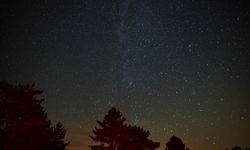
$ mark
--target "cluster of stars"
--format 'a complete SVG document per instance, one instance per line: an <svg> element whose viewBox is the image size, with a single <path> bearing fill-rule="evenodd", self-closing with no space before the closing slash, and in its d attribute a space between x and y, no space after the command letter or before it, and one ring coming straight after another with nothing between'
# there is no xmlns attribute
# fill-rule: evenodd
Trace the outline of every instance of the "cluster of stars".
<svg viewBox="0 0 250 150"><path fill-rule="evenodd" d="M165 143L173 135L180 136L191 149L224 149L230 144L248 144L249 118L249 90L250 57L248 37L250 12L245 3L241 1L223 3L222 1L173 1L153 0L137 1L133 0L119 1L97 1L85 0L69 2L63 1L43 1L24 4L1 4L2 11L1 16L1 45L3 50L0 68L1 72L0 79L15 83L34 83L45 92L45 107L51 120L63 122L68 134L67 138L71 141L72 145L82 145L85 149L89 143L88 134L95 125L95 120L101 120L110 107L116 107L120 110L131 124L139 125L150 131L152 139ZM73 138L76 131L86 133L81 137L85 140Z"/></svg>

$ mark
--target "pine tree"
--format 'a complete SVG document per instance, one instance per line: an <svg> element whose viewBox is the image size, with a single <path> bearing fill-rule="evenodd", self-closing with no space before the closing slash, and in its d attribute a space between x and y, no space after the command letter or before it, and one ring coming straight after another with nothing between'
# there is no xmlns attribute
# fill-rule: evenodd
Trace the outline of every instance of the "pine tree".
<svg viewBox="0 0 250 150"><path fill-rule="evenodd" d="M150 135L149 131L144 131L144 129L140 127L127 125L124 123L126 119L122 116L122 113L115 108L112 108L104 118L103 122L97 121L97 122L101 128L96 128L91 132L95 135L90 135L90 138L94 140L96 142L100 144L98 145L94 145L89 147L93 150L153 150L159 147L160 144L151 140L148 139L149 133Z"/></svg>
<svg viewBox="0 0 250 150"><path fill-rule="evenodd" d="M170 138L170 141L166 143L166 150L188 150L190 149L188 148L185 149L185 144L183 144L182 140L180 138L173 136Z"/></svg>
<svg viewBox="0 0 250 150"><path fill-rule="evenodd" d="M128 133L126 137L124 138L122 142L119 146L118 150L154 150L160 146L160 143L156 142L152 142L154 141L148 139L150 132L149 131L145 131L143 128L135 126L129 126L131 125L127 126L126 125L127 132L125 133Z"/></svg>
<svg viewBox="0 0 250 150"><path fill-rule="evenodd" d="M20 150L48 150L53 149L60 150L64 150L68 144L63 142L63 139L65 135L65 131L63 127L59 124L55 127L51 127L51 122L47 119L47 115L40 104L45 100L36 98L43 92L40 90L36 90L33 85L24 85L14 86L9 84L5 82L0 82L0 130L0 149L7 150L19 149Z"/></svg>
<svg viewBox="0 0 250 150"><path fill-rule="evenodd" d="M48 149L53 150L64 150L65 148L69 143L65 143L64 140L66 132L66 131L62 124L61 123L57 123L54 127L50 128L51 132L52 133L53 133L50 139L50 142L48 143L49 145L48 144Z"/></svg>
<svg viewBox="0 0 250 150"><path fill-rule="evenodd" d="M94 135L90 135L90 138L94 140L96 142L100 143L100 145L89 146L93 150L116 150L118 146L119 143L121 142L123 138L122 138L124 130L124 123L125 119L120 111L119 112L116 108L112 108L104 118L105 119L101 122L102 121L97 121L97 122L101 128L96 128L92 131Z"/></svg>

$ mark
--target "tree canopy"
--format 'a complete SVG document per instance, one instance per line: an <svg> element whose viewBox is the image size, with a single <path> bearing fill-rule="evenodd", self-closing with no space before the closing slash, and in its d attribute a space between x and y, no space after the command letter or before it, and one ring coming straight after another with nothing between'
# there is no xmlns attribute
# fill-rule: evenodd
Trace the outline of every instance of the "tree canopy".
<svg viewBox="0 0 250 150"><path fill-rule="evenodd" d="M170 141L166 143L166 150L189 150L189 148L185 148L185 144L183 144L182 140L179 138L175 136L172 136L170 139Z"/></svg>
<svg viewBox="0 0 250 150"><path fill-rule="evenodd" d="M62 124L58 123L54 126L51 126L51 121L47 119L47 115L43 109L41 103L45 100L36 98L43 92L40 90L36 90L33 85L22 85L14 86L5 82L0 82L0 145L0 149L9 150L17 149L22 150L65 150L67 145L70 143L64 143L65 130Z"/></svg>
<svg viewBox="0 0 250 150"><path fill-rule="evenodd" d="M90 135L90 138L95 142L100 144L89 146L93 150L153 150L159 147L160 143L149 140L148 137L150 135L149 131L145 131L142 127L133 126L125 124L125 119L120 111L113 107L109 110L107 115L104 116L104 120L102 121L97 121L98 125L99 123L100 128L94 127L96 128L92 131L93 135Z"/></svg>

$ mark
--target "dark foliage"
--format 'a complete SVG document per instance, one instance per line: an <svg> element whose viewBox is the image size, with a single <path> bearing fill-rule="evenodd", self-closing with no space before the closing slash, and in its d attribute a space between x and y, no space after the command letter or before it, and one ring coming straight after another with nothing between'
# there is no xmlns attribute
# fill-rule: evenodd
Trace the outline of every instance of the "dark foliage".
<svg viewBox="0 0 250 150"><path fill-rule="evenodd" d="M49 120L47 120L47 115L43 109L41 105L44 99L38 99L37 96L41 94L42 91L34 89L34 85L24 85L14 86L9 84L5 82L0 82L0 145L0 149L7 150L61 150L65 150L67 145L70 143L64 143L65 129L59 122L55 127L51 127L51 124Z"/></svg>
<svg viewBox="0 0 250 150"><path fill-rule="evenodd" d="M113 150L117 149L119 143L122 141L124 133L124 123L125 119L122 115L122 113L114 108L112 108L104 118L105 119L101 122L102 121L97 121L97 122L101 128L100 129L96 128L92 131L94 135L95 136L90 135L90 138L94 140L95 142L99 142L101 143L100 145L90 146L92 150L98 150L102 149Z"/></svg>
<svg viewBox="0 0 250 150"><path fill-rule="evenodd" d="M231 149L233 150L242 150L242 148L238 146L236 146Z"/></svg>
<svg viewBox="0 0 250 150"><path fill-rule="evenodd" d="M236 146L231 149L233 150L243 150L240 146ZM250 148L246 147L245 150L250 150ZM225 150L229 150L227 147Z"/></svg>
<svg viewBox="0 0 250 150"><path fill-rule="evenodd" d="M180 138L173 136L170 138L170 141L166 143L166 150L189 150L189 148L185 148L185 144L183 144L182 140Z"/></svg>
<svg viewBox="0 0 250 150"><path fill-rule="evenodd" d="M93 150L147 150L153 150L159 147L160 144L151 140L148 139L149 133L150 135L149 131L144 131L144 129L140 127L127 125L123 122L125 122L125 118L123 117L122 113L115 108L112 108L104 118L105 119L101 122L102 121L97 121L97 122L101 128L96 128L92 131L93 135L90 135L90 138L94 140L96 142L101 144L97 145L94 145L89 147Z"/></svg>
<svg viewBox="0 0 250 150"><path fill-rule="evenodd" d="M125 126L125 130L127 130L125 135L126 135L120 144L119 143L118 150L153 150L159 147L160 145L161 144L157 142L153 142L153 141L148 139L149 135L150 135L149 131L145 131L143 128L135 126Z"/></svg>

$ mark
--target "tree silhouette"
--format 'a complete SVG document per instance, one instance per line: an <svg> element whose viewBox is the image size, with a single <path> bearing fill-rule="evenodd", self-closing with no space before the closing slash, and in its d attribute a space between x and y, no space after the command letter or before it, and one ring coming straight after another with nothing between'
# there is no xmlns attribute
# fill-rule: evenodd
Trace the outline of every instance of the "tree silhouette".
<svg viewBox="0 0 250 150"><path fill-rule="evenodd" d="M124 123L126 119L123 117L122 113L115 108L111 108L108 113L104 118L105 119L101 122L102 121L97 121L97 122L101 128L96 128L91 132L95 135L90 135L90 138L94 140L96 142L100 144L91 146L89 147L93 150L153 150L159 147L160 144L151 140L148 139L149 133L150 135L149 131L144 131L144 129L140 127L127 125Z"/></svg>
<svg viewBox="0 0 250 150"><path fill-rule="evenodd" d="M185 149L185 144L183 144L182 140L179 138L175 136L172 136L170 139L170 141L166 143L166 150L188 150L190 149L188 148Z"/></svg>
<svg viewBox="0 0 250 150"><path fill-rule="evenodd" d="M231 149L233 150L241 150L243 149L239 146L236 146Z"/></svg>
<svg viewBox="0 0 250 150"><path fill-rule="evenodd" d="M243 149L239 146L236 146L231 149L233 150L241 150ZM245 150L250 150L250 148L246 147ZM225 150L229 150L227 147Z"/></svg>
<svg viewBox="0 0 250 150"><path fill-rule="evenodd" d="M123 140L119 145L118 150L153 150L159 147L160 145L161 144L157 142L153 142L153 141L148 139L149 134L150 135L149 131L145 131L143 128L135 126L129 126L131 125L127 126L126 127L127 132L126 138L125 136Z"/></svg>
<svg viewBox="0 0 250 150"><path fill-rule="evenodd" d="M47 115L40 104L45 100L37 98L43 91L34 89L34 85L24 85L14 86L9 84L5 82L0 82L0 145L0 149L7 150L19 149L20 150L65 150L68 143L64 143L65 130L59 122L55 127L51 127L51 124L49 120L47 120Z"/></svg>
<svg viewBox="0 0 250 150"><path fill-rule="evenodd" d="M66 143L65 144L64 139L66 132L66 131L61 123L57 123L55 126L55 127L49 129L53 131L50 131L53 133L51 138L50 139L50 140L48 148L51 150L65 150L65 148L69 143L70 142Z"/></svg>
<svg viewBox="0 0 250 150"><path fill-rule="evenodd" d="M97 142L102 143L99 145L91 146L89 147L93 150L116 150L118 146L118 145L122 140L124 138L122 138L124 130L124 123L125 119L120 111L119 112L116 108L112 108L104 118L105 119L101 122L102 121L97 121L97 122L101 128L99 129L95 127L96 128L92 131L94 135L95 136L90 135L90 138Z"/></svg>

